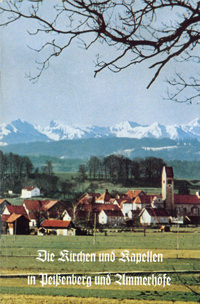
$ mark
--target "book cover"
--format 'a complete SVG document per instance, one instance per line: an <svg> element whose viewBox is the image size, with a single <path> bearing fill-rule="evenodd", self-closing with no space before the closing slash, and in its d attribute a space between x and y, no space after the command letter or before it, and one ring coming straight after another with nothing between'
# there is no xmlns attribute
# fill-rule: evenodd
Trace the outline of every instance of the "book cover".
<svg viewBox="0 0 200 304"><path fill-rule="evenodd" d="M1 215L0 240L0 293L1 303L94 303L180 303L199 303L200 251L200 196L199 192L200 178L200 124L198 60L199 33L199 3L195 1L163 0L135 1L51 0L9 1L1 0L0 5L1 68L0 135L0 211Z"/></svg>

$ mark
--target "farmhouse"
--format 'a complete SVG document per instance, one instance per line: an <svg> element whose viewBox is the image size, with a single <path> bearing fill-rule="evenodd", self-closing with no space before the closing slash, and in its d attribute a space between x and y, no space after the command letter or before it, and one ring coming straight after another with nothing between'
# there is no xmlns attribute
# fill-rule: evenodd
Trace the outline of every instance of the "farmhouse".
<svg viewBox="0 0 200 304"><path fill-rule="evenodd" d="M59 204L61 203L57 200L24 200L23 203L23 205L26 211L30 218L30 228L36 227L42 220L43 219L51 217L54 218L61 216L62 212L63 212L63 208L59 209Z"/></svg>
<svg viewBox="0 0 200 304"><path fill-rule="evenodd" d="M151 208L143 208L140 214L139 215L140 219L140 223L143 225L161 224L169 224L169 215L165 208L153 208L149 207Z"/></svg>
<svg viewBox="0 0 200 304"><path fill-rule="evenodd" d="M31 198L33 197L40 196L40 189L38 187L34 186L27 186L29 187L24 187L21 191L21 198Z"/></svg>
<svg viewBox="0 0 200 304"><path fill-rule="evenodd" d="M52 219L48 219L43 222L41 226L43 228L48 232L46 233L56 233L56 235L70 236L75 235L75 231L76 231L73 226L71 222L69 221L58 220Z"/></svg>

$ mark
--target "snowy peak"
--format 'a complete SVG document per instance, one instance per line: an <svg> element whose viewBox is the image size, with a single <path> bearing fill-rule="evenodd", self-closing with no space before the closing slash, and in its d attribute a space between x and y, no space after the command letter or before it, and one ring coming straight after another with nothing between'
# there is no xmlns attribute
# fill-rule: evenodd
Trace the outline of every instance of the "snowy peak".
<svg viewBox="0 0 200 304"><path fill-rule="evenodd" d="M195 119L188 124L183 126L183 130L184 129L186 133L189 133L195 136L198 136L199 138L200 134L200 119L197 118Z"/></svg>
<svg viewBox="0 0 200 304"><path fill-rule="evenodd" d="M137 125L139 124L132 125L128 122L124 122L124 123L117 124L116 126L112 127L111 128L112 133L117 137L124 137L141 139L142 138L168 138L176 140L184 139L188 137L187 133L183 130L182 126L171 125L167 126L162 125L156 122L150 125ZM191 134L188 136L194 138L194 134ZM200 131L198 136L200 140Z"/></svg>
<svg viewBox="0 0 200 304"><path fill-rule="evenodd" d="M34 126L27 122L19 119L11 122L10 124L0 124L0 145L14 144L41 141L48 141L69 140L80 139L97 138L116 137L121 138L121 137L138 139L147 138L153 138L158 139L163 138L167 138L175 140L196 139L200 141L200 119L198 118L189 123L181 125L171 125L165 126L156 122L155 122L150 125L141 125L137 123L129 121L121 122L111 127L91 126L82 127L78 126L73 126L66 124L64 124L54 120L50 122L48 126L44 128L38 126Z"/></svg>
<svg viewBox="0 0 200 304"><path fill-rule="evenodd" d="M44 129L40 129L40 132L47 136L49 139L54 140L64 140L79 139L83 137L84 133L81 129L72 127L68 125L65 125L53 120L53 121L50 122L49 126L45 127Z"/></svg>
<svg viewBox="0 0 200 304"><path fill-rule="evenodd" d="M41 132L53 140L68 140L86 138L91 138L106 137L110 135L109 128L107 127L89 126L83 127L75 126L65 125L59 122L53 120L53 121L50 122L49 126L43 129L40 128L40 132Z"/></svg>
<svg viewBox="0 0 200 304"><path fill-rule="evenodd" d="M44 141L48 140L48 137L41 133L31 124L21 120L20 119L13 121L8 125L4 124L0 125L0 139L1 145L13 144L24 143L40 141Z"/></svg>

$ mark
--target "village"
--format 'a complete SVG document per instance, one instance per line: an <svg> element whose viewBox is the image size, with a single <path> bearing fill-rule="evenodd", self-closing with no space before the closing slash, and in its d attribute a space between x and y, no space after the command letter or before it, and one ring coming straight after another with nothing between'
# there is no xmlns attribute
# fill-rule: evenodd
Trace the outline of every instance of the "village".
<svg viewBox="0 0 200 304"><path fill-rule="evenodd" d="M198 191L195 195L177 194L174 193L174 177L173 168L164 166L162 172L161 188L162 192L156 195L147 194L142 190L138 190L131 189L125 193L118 193L114 198L109 192L107 188L104 193L86 193L81 196L78 201L70 206L67 206L65 201L59 200L41 200L36 198L40 196L40 189L37 187L26 187L22 189L20 197L24 199L22 205L13 205L6 199L0 199L1 224L1 233L13 235L20 234L24 235L29 234L42 235L49 234L62 235L66 236L80 234L86 234L90 231L96 229L102 230L107 228L122 229L132 229L135 227L158 227L164 231L169 231L171 225L175 224L184 225L200 225L200 197Z"/></svg>

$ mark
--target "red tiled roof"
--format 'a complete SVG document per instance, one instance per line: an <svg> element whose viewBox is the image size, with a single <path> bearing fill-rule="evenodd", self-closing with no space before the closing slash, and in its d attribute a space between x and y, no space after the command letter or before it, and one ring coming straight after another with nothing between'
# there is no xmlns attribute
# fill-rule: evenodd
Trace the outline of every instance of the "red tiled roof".
<svg viewBox="0 0 200 304"><path fill-rule="evenodd" d="M58 200L50 200L52 201L48 201L42 205L44 206L42 207L44 211L46 211L50 209L55 205L57 204Z"/></svg>
<svg viewBox="0 0 200 304"><path fill-rule="evenodd" d="M116 196L116 200L125 200L126 199L127 200L131 198L126 194L122 193L118 193Z"/></svg>
<svg viewBox="0 0 200 304"><path fill-rule="evenodd" d="M6 222L10 223L14 222L21 217L25 217L24 218L28 219L28 217L23 215L24 214L18 214L12 213L9 217Z"/></svg>
<svg viewBox="0 0 200 304"><path fill-rule="evenodd" d="M58 201L59 200L24 200L23 203L29 211L37 211L41 210L42 211L46 211L53 207Z"/></svg>
<svg viewBox="0 0 200 304"><path fill-rule="evenodd" d="M22 190L32 191L34 189L38 187L34 186L26 186L28 187L24 187Z"/></svg>
<svg viewBox="0 0 200 304"><path fill-rule="evenodd" d="M174 194L174 203L177 204L200 204L200 199L196 196L198 195L186 195Z"/></svg>
<svg viewBox="0 0 200 304"><path fill-rule="evenodd" d="M142 194L146 194L141 190L130 190L125 194L131 199L133 199Z"/></svg>
<svg viewBox="0 0 200 304"><path fill-rule="evenodd" d="M103 210L107 216L113 217L111 216L118 217L123 217L123 215L120 209L118 210Z"/></svg>
<svg viewBox="0 0 200 304"><path fill-rule="evenodd" d="M93 206L93 211L96 212L100 212L102 210L109 210L116 211L120 211L120 209L118 205L111 204L107 204L95 203Z"/></svg>
<svg viewBox="0 0 200 304"><path fill-rule="evenodd" d="M45 220L41 226L45 228L67 228L69 226L70 222L70 221L54 220Z"/></svg>
<svg viewBox="0 0 200 304"><path fill-rule="evenodd" d="M6 207L11 215L12 213L24 215L26 216L27 214L25 209L24 206L20 205L21 206L17 205L7 205Z"/></svg>
<svg viewBox="0 0 200 304"><path fill-rule="evenodd" d="M154 200L152 199L156 196L150 195L145 195L147 194L140 196L136 197L136 200L135 198L134 203L139 204L143 204L147 205L148 204L152 204L150 203Z"/></svg>
<svg viewBox="0 0 200 304"><path fill-rule="evenodd" d="M152 216L156 216L157 217L161 216L165 217L169 216L168 211L167 213L166 209L162 208L146 208L147 212Z"/></svg>
<svg viewBox="0 0 200 304"><path fill-rule="evenodd" d="M42 204L41 203L39 200L24 200L23 203L28 210L38 210L40 209Z"/></svg>
<svg viewBox="0 0 200 304"><path fill-rule="evenodd" d="M81 196L77 204L77 205L81 204L90 203L94 202L98 197L100 197L101 194L99 193L86 193L82 196Z"/></svg>
<svg viewBox="0 0 200 304"><path fill-rule="evenodd" d="M106 190L101 196L97 198L97 201L102 201L103 200L105 202L109 202L111 198L112 199L113 198L110 193L109 193L107 189Z"/></svg>

